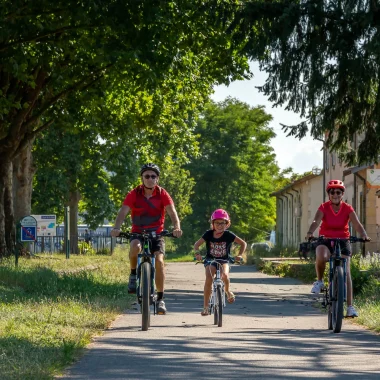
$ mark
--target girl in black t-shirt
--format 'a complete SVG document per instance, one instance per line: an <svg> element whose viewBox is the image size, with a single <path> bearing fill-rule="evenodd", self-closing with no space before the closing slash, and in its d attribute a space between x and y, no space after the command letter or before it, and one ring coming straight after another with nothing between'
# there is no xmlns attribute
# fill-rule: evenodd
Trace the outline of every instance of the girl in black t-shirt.
<svg viewBox="0 0 380 380"><path fill-rule="evenodd" d="M201 260L202 258L199 252L199 247L206 242L206 258L204 263L206 276L204 288L204 306L201 315L205 316L209 314L208 308L208 304L212 289L213 278L216 272L216 264L214 264L209 268L210 264L207 259L211 260L215 259L222 264L223 268L222 273L222 278L224 282L228 302L231 303L235 301L235 295L230 291L229 268L228 261L230 254L232 243L237 243L240 247L239 255L235 259L241 260L246 248L247 243L233 233L227 230L231 224L228 213L222 209L216 209L211 216L211 230L206 231L200 239L195 243L194 248L197 260Z"/></svg>

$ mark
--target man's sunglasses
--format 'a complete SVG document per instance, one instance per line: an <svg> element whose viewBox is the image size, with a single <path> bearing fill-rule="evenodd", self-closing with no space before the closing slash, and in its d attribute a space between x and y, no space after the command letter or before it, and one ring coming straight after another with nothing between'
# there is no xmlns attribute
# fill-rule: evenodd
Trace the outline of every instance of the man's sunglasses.
<svg viewBox="0 0 380 380"><path fill-rule="evenodd" d="M155 175L151 175L148 174L144 175L145 180L146 179L150 179L150 178L154 180L155 179L158 177Z"/></svg>
<svg viewBox="0 0 380 380"><path fill-rule="evenodd" d="M343 192L338 190L333 190L329 192L330 195L334 195L335 194L339 196L343 194Z"/></svg>

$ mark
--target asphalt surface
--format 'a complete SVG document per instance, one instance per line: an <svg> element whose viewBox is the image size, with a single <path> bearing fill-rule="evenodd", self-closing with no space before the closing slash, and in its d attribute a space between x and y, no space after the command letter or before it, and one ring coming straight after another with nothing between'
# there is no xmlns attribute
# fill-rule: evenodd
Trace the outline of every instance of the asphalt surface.
<svg viewBox="0 0 380 380"><path fill-rule="evenodd" d="M311 285L303 285L298 280L265 275L250 266L231 266L231 288L236 296L236 303L227 305L224 310L223 327L219 328L213 325L213 316L202 317L204 271L203 266L190 263L169 263L166 268L166 288L165 299L168 311L166 316L151 316L151 328L145 332L141 331L141 315L137 309L128 311L117 319L106 333L89 345L84 356L66 372L62 379L185 379L189 378L210 379L380 379L380 336L370 332L346 319L343 323L342 332L337 335L327 329L327 315L315 306L317 299L310 292Z"/></svg>

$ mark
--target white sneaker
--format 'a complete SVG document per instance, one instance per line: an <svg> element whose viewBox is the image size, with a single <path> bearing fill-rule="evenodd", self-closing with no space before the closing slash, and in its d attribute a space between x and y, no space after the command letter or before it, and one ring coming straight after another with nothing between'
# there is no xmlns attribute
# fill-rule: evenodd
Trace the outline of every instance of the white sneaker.
<svg viewBox="0 0 380 380"><path fill-rule="evenodd" d="M311 288L311 293L319 293L324 289L324 285L323 281L317 280L319 281L314 282L313 285L312 290Z"/></svg>
<svg viewBox="0 0 380 380"><path fill-rule="evenodd" d="M347 309L346 317L352 317L350 318L358 317L359 315L355 308L351 305L352 306L348 306Z"/></svg>

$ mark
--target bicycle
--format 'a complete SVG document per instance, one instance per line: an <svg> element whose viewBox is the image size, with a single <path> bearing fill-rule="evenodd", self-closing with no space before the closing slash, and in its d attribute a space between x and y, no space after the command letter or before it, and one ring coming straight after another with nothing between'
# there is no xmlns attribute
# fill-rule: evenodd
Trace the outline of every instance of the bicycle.
<svg viewBox="0 0 380 380"><path fill-rule="evenodd" d="M225 288L223 280L221 278L221 268L223 268L223 264L228 262L231 263L235 263L235 259L231 257L227 260L219 260L215 259L211 260L208 260L204 257L202 257L202 261L197 261L196 264L205 262L209 263L208 267L211 274L211 266L216 263L216 272L213 281L212 287L212 291L210 296L208 309L210 315L214 314L214 325L217 325L218 327L222 327L223 321L223 309L225 306ZM243 264L243 260L240 260L239 264ZM196 260L196 258L193 259Z"/></svg>
<svg viewBox="0 0 380 380"><path fill-rule="evenodd" d="M328 329L333 331L334 333L338 333L341 331L344 311L344 303L347 299L347 271L346 269L347 259L341 256L341 248L340 243L343 241L350 241L350 243L362 242L366 242L366 240L351 236L347 239L335 238L326 238L323 236L316 238L311 238L308 240L316 242L328 241L333 248L333 252L330 256L329 263L329 269L328 286L323 288L324 296L322 302L322 307L327 308L328 316Z"/></svg>
<svg viewBox="0 0 380 380"><path fill-rule="evenodd" d="M150 250L150 240L160 236L170 237L174 237L174 235L168 231L165 230L159 234L143 231L143 233L120 232L118 237L130 239L131 238L142 240L142 250L138 255L137 272L136 293L138 302L140 306L142 317L142 331L147 331L150 326L150 305L153 305L154 316L156 315L157 305L157 297L155 287L155 256Z"/></svg>

